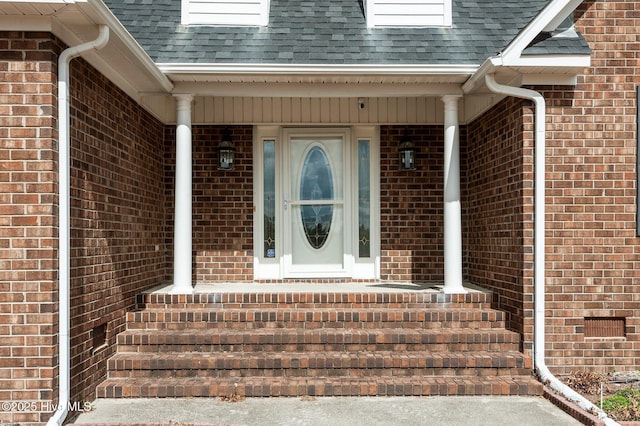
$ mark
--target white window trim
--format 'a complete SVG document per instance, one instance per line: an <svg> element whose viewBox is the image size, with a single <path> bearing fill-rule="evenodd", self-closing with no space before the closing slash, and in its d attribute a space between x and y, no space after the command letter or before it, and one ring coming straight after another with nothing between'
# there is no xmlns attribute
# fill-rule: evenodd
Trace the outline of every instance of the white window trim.
<svg viewBox="0 0 640 426"><path fill-rule="evenodd" d="M213 20L201 21L193 20L190 11L191 0L181 0L181 25L200 25L223 26L267 26L269 21L270 0L260 0L260 14L257 16L246 16L246 19L233 20L229 21L217 21ZM231 3L234 0L230 0Z"/></svg>
<svg viewBox="0 0 640 426"><path fill-rule="evenodd" d="M392 25L386 24L380 24L376 10L376 4L380 2L380 0L364 0L364 8L366 23L368 28L372 28L381 27L379 28L390 27L452 27L452 0L444 0L443 4L444 8L442 17L442 21L437 24L432 24L416 25L415 23L409 24L396 24ZM422 3L418 0L411 0L406 3L413 3L417 5Z"/></svg>
<svg viewBox="0 0 640 426"><path fill-rule="evenodd" d="M379 128L375 126L357 126L352 128L352 148L353 152L352 173L352 199L358 199L358 141L363 140L369 141L370 147L370 197L371 245L369 258L361 258L357 255L359 234L358 225L359 221L357 204L352 211L353 219L352 236L354 243L354 263L352 271L352 279L380 279L380 175Z"/></svg>
<svg viewBox="0 0 640 426"><path fill-rule="evenodd" d="M281 255L274 258L268 258L264 257L263 242L264 218L263 212L264 206L264 192L262 188L264 169L262 160L264 155L264 141L275 141L275 164L276 170L281 169L281 128L277 126L254 126L253 160L254 208L254 229L253 233L254 247L254 279L278 279L282 277L282 268ZM276 206L276 221L275 225L276 243L276 253L281 253L283 241L279 214ZM275 190L276 205L282 198L281 184L276 171Z"/></svg>

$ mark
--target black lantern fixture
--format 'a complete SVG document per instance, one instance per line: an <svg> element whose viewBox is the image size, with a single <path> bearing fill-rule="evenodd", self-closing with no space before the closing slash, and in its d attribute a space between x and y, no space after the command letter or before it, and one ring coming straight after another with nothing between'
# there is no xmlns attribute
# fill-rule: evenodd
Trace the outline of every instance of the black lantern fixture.
<svg viewBox="0 0 640 426"><path fill-rule="evenodd" d="M405 130L405 134L401 140L398 150L399 158L399 166L401 170L415 170L415 156L417 149L408 135L408 130Z"/></svg>
<svg viewBox="0 0 640 426"><path fill-rule="evenodd" d="M223 132L223 136L218 148L219 157L219 161L218 170L233 170L235 162L235 153L236 149L231 138L231 132L229 128L225 128Z"/></svg>

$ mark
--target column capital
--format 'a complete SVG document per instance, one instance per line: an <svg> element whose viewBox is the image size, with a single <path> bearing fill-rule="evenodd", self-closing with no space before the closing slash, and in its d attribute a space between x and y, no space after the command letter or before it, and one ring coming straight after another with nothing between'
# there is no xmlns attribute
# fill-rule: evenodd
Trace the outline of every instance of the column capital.
<svg viewBox="0 0 640 426"><path fill-rule="evenodd" d="M189 101L193 100L194 96L193 94L189 93L177 93L173 94L173 96L178 99L181 99Z"/></svg>
<svg viewBox="0 0 640 426"><path fill-rule="evenodd" d="M445 95L441 97L441 99L445 105L446 106L452 106L456 105L459 100L464 96L462 95L457 94L454 94L450 95Z"/></svg>
<svg viewBox="0 0 640 426"><path fill-rule="evenodd" d="M174 98L180 103L189 103L193 101L194 97L192 94L173 94Z"/></svg>

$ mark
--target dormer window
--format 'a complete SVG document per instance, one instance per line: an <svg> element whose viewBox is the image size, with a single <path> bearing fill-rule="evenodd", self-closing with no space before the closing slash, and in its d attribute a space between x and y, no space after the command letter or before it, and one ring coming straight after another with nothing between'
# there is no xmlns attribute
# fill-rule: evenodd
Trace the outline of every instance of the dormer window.
<svg viewBox="0 0 640 426"><path fill-rule="evenodd" d="M450 27L452 24L452 0L363 0L368 27Z"/></svg>
<svg viewBox="0 0 640 426"><path fill-rule="evenodd" d="M267 26L269 18L269 0L182 0L182 18L181 20L183 25L208 25L231 26Z"/></svg>

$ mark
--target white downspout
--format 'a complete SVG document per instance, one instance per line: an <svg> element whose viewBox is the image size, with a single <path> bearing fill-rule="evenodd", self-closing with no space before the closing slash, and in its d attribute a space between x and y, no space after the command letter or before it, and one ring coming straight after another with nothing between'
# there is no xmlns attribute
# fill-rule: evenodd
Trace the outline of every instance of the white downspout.
<svg viewBox="0 0 640 426"><path fill-rule="evenodd" d="M549 370L545 362L545 216L545 209L546 205L545 194L546 179L545 175L546 163L545 152L546 148L545 131L546 114L544 97L539 93L532 90L498 84L492 74L486 74L485 79L486 85L492 92L533 101L535 106L535 155L534 166L535 170L534 223L534 303L535 307L534 316L534 368L542 382L563 395L567 399L575 403L588 412L595 414L607 425L620 425L608 417L605 412L556 378Z"/></svg>
<svg viewBox="0 0 640 426"><path fill-rule="evenodd" d="M86 51L103 48L109 40L109 28L105 25L100 25L98 37L92 41L68 48L61 53L58 60L58 115L59 163L59 253L59 369L59 396L55 411L46 426L62 425L68 413L70 393L70 162L69 75L70 61Z"/></svg>

